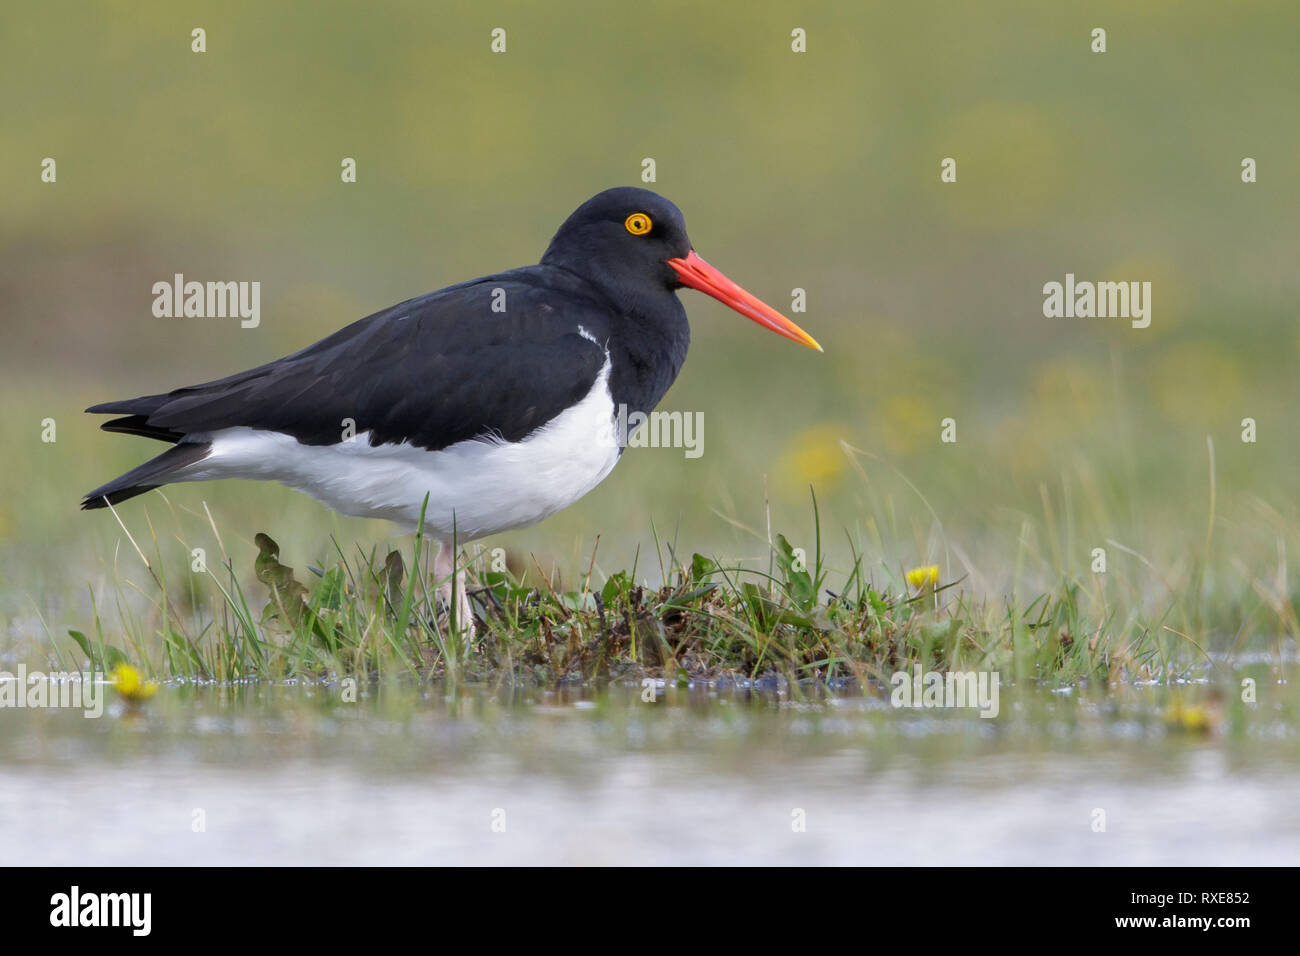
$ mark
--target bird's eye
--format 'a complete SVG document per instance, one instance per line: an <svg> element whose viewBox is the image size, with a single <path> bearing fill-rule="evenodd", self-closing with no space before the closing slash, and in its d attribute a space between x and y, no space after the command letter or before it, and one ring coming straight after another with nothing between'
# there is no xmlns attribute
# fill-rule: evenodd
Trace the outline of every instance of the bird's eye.
<svg viewBox="0 0 1300 956"><path fill-rule="evenodd" d="M639 212L629 215L625 221L625 227L630 234L637 235L643 235L649 232L652 227L652 222L649 216Z"/></svg>

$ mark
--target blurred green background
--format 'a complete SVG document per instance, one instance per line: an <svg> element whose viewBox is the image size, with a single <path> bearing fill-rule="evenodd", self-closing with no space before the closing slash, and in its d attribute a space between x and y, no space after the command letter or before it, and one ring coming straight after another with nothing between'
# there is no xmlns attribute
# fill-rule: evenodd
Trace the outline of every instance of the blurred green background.
<svg viewBox="0 0 1300 956"><path fill-rule="evenodd" d="M0 474L0 614L11 639L84 624L89 590L145 578L111 514L77 512L78 496L158 450L150 441L100 434L85 405L207 380L282 355L393 302L473 276L535 261L566 214L600 188L639 183L643 157L657 161L656 189L683 208L696 249L751 291L786 310L794 287L807 289L808 312L793 316L826 346L821 356L772 336L699 294L683 292L695 335L690 359L661 408L705 412L705 455L690 461L678 450L636 450L582 503L538 527L493 539L573 582L600 536L597 569L654 568L652 527L684 548L735 558L763 557L767 524L812 551L811 483L817 490L826 550L843 567L852 540L880 570L934 561L989 599L1077 576L1107 605L1107 586L1154 603L1193 580L1192 557L1205 556L1207 594L1241 595L1271 613L1252 626L1276 632L1291 593L1285 554L1296 549L1299 155L1297 6L1287 3L772 3L45 3L6 10L0 30L0 280L3 470ZM251 570L254 532L271 531L292 566L328 557L330 533L346 544L399 541L386 524L342 519L280 486L228 482L167 489L121 507L129 528L183 563L189 546L212 545L205 500L237 564ZM1044 319L1042 286L1070 272L1082 279L1151 281L1154 321L1142 331L1119 319ZM262 326L244 331L234 319L155 319L151 286L180 272L190 279L261 281ZM1109 578L1089 577L1090 549L1108 542L1110 563ZM958 443L939 443L942 418L957 419ZM957 159L958 182L940 183L940 159ZM342 158L358 160L358 183L340 183ZM57 184L40 182L42 158L57 159ZM1258 443L1240 442L1242 418L1258 421ZM492 28L507 30L507 53L489 52ZM1257 159L1259 182L1242 184L1240 162ZM207 29L207 53L190 52L192 28ZM1107 53L1090 52L1092 28L1107 29ZM807 53L791 52L793 28L807 30ZM57 442L41 442L42 419L56 419ZM1213 523L1208 438L1215 454Z"/></svg>

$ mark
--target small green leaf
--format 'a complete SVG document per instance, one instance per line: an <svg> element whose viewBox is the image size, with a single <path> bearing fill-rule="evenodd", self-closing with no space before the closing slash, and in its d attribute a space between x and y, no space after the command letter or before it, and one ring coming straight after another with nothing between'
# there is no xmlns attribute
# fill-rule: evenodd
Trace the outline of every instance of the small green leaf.
<svg viewBox="0 0 1300 956"><path fill-rule="evenodd" d="M809 611L815 603L816 595L812 576L805 567L796 568L797 561L793 548L783 535L777 534L776 539L776 562L782 573L788 595L792 603L802 610Z"/></svg>
<svg viewBox="0 0 1300 956"><path fill-rule="evenodd" d="M103 662L105 671L111 671L120 664L128 664L129 660L125 654L110 645L105 645L104 650L104 660Z"/></svg>
<svg viewBox="0 0 1300 956"><path fill-rule="evenodd" d="M619 598L625 598L632 584L630 576L625 572L618 572L610 577L605 583L601 591L601 598L606 607L613 607Z"/></svg>
<svg viewBox="0 0 1300 956"><path fill-rule="evenodd" d="M106 671L111 670L119 664L128 662L127 656L117 649L109 645L104 645L102 656L89 641L83 632L70 629L67 633L78 645L91 663L92 668L98 671Z"/></svg>
<svg viewBox="0 0 1300 956"><path fill-rule="evenodd" d="M310 615L310 609L305 600L309 593L306 587L293 578L293 569L279 562L279 545L267 535L259 532L253 540L260 552L255 560L255 575L271 592L271 599L263 611L261 620L264 624L279 618L282 611L291 624L298 624Z"/></svg>
<svg viewBox="0 0 1300 956"><path fill-rule="evenodd" d="M692 558L690 571L691 581L696 584L701 584L718 569L717 563L699 553L695 553Z"/></svg>
<svg viewBox="0 0 1300 956"><path fill-rule="evenodd" d="M336 566L323 573L312 592L310 602L311 607L315 610L326 609L336 610L342 607L346 596L346 579L343 568Z"/></svg>
<svg viewBox="0 0 1300 956"><path fill-rule="evenodd" d="M94 661L95 655L93 654L88 640L84 633L77 630L68 630L69 636L76 642L83 652L88 660Z"/></svg>

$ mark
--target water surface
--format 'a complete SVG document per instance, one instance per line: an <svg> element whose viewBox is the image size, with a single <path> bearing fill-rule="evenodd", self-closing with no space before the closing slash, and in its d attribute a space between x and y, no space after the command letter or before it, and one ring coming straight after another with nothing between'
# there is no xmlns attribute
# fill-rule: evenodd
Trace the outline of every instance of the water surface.
<svg viewBox="0 0 1300 956"><path fill-rule="evenodd" d="M656 703L643 702L641 687L530 689L417 687L395 683L363 687L356 703L344 703L337 683L164 687L137 712L115 700L100 720L58 710L0 710L0 863L71 864L545 864L773 863L778 864L1295 864L1300 858L1300 754L1291 689L1274 681L1253 705L1216 702L1208 684L1062 689L1003 686L1000 717L983 720L970 711L896 710L882 693L658 687ZM1178 705L1208 714L1209 730L1190 729L1174 716Z"/></svg>

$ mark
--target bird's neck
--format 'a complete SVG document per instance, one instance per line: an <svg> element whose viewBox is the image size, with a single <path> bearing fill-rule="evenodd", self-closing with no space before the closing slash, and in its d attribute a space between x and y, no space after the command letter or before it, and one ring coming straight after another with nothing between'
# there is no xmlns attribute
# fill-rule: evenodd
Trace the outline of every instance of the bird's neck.
<svg viewBox="0 0 1300 956"><path fill-rule="evenodd" d="M690 340L690 330L685 311L676 293L662 284L653 282L604 284L561 263L542 261L542 267L557 269L578 280L606 304L610 319L605 340L612 362L610 388L615 406L625 405L629 411L651 412L668 389L684 363Z"/></svg>
<svg viewBox="0 0 1300 956"><path fill-rule="evenodd" d="M655 310L647 314L634 310L623 315L611 329L609 348L613 364L610 387L615 406L624 405L629 412L649 413L656 407L677 376L685 360L690 340L690 333L684 309L674 293L667 294L668 303L661 302Z"/></svg>

